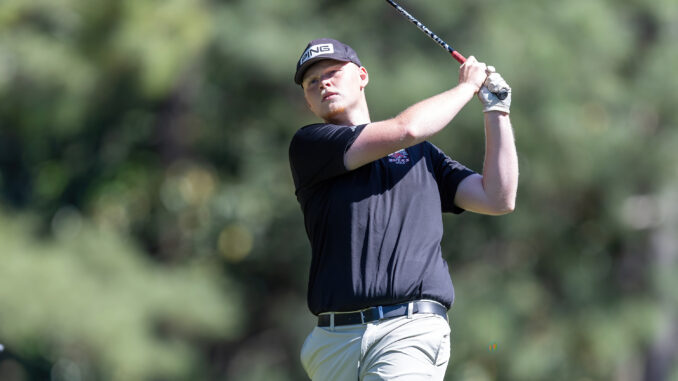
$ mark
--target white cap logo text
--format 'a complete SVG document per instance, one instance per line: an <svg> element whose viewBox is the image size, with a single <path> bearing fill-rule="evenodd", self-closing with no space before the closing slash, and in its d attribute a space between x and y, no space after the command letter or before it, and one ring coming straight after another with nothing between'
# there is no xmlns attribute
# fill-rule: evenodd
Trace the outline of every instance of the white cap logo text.
<svg viewBox="0 0 678 381"><path fill-rule="evenodd" d="M331 43L323 44L314 45L308 48L303 54L299 62L299 65L303 65L304 62L319 55L326 54L330 54L334 53L334 49Z"/></svg>

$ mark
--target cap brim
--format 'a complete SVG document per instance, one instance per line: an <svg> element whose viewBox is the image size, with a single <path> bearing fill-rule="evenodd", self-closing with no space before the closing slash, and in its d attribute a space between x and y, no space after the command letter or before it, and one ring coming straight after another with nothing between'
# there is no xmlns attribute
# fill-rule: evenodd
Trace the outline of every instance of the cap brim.
<svg viewBox="0 0 678 381"><path fill-rule="evenodd" d="M319 56L310 59L302 64L296 73L294 79L297 84L301 85L305 73L311 66L319 61L324 60L330 60L342 62L353 62L349 59L344 59L340 58L328 57Z"/></svg>

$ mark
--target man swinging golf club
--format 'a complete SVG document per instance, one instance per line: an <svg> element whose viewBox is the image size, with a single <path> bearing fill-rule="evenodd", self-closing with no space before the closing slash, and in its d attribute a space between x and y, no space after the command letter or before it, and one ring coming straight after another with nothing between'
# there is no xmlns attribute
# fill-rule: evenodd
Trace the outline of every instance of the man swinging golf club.
<svg viewBox="0 0 678 381"><path fill-rule="evenodd" d="M454 291L447 265L441 254L442 212L460 213L465 210L490 215L501 215L514 210L518 179L517 155L509 116L510 88L495 70L470 56L460 68L458 84L450 89L412 105L393 118L372 122L364 93L370 78L352 47L333 39L319 39L310 42L298 62L294 79L302 87L309 109L324 122L303 127L293 136L289 151L291 169L312 250L308 297L309 310L318 317L317 325L306 339L301 352L302 363L311 380L443 380L450 354L450 329L446 314L454 299ZM477 93L483 105L485 134L485 150L482 174L476 173L451 158L426 140L447 126L455 116ZM501 99L494 95L498 90L509 95Z"/></svg>

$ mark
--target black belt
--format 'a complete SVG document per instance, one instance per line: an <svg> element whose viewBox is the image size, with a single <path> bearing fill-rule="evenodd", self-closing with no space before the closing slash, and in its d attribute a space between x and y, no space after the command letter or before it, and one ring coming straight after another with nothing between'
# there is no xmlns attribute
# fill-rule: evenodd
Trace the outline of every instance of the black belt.
<svg viewBox="0 0 678 381"><path fill-rule="evenodd" d="M345 313L341 312L334 313L334 326L338 326L359 324L363 324L379 320L404 316L408 315L408 303L394 305L373 307L355 312L349 312ZM413 304L412 314L437 314L447 319L447 309L441 304L436 302L423 300L425 301L414 301ZM318 327L327 327L331 325L331 314L323 314L318 316Z"/></svg>

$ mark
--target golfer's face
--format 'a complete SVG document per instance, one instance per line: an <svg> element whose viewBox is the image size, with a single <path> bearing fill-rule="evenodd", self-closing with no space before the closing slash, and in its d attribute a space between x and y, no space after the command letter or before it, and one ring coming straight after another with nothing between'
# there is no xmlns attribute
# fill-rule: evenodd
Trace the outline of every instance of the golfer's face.
<svg viewBox="0 0 678 381"><path fill-rule="evenodd" d="M323 119L328 120L344 112L350 107L356 103L361 89L360 69L356 64L330 60L322 60L310 67L305 74L302 83L306 100L312 112Z"/></svg>

